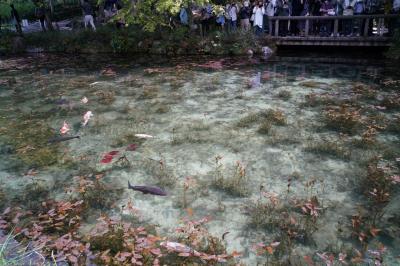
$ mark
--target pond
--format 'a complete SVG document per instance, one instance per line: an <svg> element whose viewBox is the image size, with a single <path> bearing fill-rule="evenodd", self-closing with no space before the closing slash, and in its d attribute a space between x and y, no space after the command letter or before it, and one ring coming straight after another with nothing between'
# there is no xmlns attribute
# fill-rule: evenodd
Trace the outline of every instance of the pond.
<svg viewBox="0 0 400 266"><path fill-rule="evenodd" d="M0 154L1 208L16 206L35 211L47 199L68 200L81 196L89 202L90 210L82 219L81 233L88 232L101 214L129 219L135 216L137 223L156 224L158 233L171 237L184 217L196 220L208 217L207 228L214 235L223 239L228 251L240 253L240 260L247 265L283 261L305 265L312 259L320 266L332 253L336 261L378 263L382 257L387 266L398 264L400 240L398 169L400 162L399 148L400 116L400 74L395 66L363 61L357 63L331 64L281 58L266 60L255 58L140 58L132 59L84 56L41 55L35 56L4 58L0 60ZM168 196L151 195L128 189L128 181L133 185L159 186ZM47 144L49 139L59 136L65 122L65 136L80 136L73 139Z"/></svg>

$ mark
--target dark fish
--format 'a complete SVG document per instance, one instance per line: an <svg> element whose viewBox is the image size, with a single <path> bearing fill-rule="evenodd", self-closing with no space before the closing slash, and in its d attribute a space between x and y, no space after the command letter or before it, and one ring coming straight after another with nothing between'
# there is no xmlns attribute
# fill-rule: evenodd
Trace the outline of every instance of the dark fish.
<svg viewBox="0 0 400 266"><path fill-rule="evenodd" d="M56 102L53 102L57 105L68 105L70 102L66 99L61 98L54 101Z"/></svg>
<svg viewBox="0 0 400 266"><path fill-rule="evenodd" d="M48 143L52 144L61 142L70 140L75 139L80 139L80 136L69 136L64 137L55 137L48 140Z"/></svg>
<svg viewBox="0 0 400 266"><path fill-rule="evenodd" d="M158 187L152 186L132 186L128 180L128 188L133 190L142 192L144 194L149 194L161 196L167 196L167 193L162 189Z"/></svg>

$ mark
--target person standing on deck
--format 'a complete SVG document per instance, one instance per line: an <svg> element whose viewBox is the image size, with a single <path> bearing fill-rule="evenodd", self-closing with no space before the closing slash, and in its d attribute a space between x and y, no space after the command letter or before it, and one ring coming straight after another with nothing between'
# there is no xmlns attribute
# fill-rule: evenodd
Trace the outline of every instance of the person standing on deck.
<svg viewBox="0 0 400 266"><path fill-rule="evenodd" d="M327 37L331 35L332 31L332 21L330 20L324 20L321 22L320 35L320 36ZM321 6L320 13L321 11L322 16L331 16L335 15L335 12L333 7L331 3L327 0L325 0Z"/></svg>
<svg viewBox="0 0 400 266"><path fill-rule="evenodd" d="M230 12L231 6L228 2L225 7L225 13L226 29L227 33L231 33L231 19Z"/></svg>
<svg viewBox="0 0 400 266"><path fill-rule="evenodd" d="M310 12L311 16L320 16L321 14L320 10L321 6L321 4L320 0L310 0ZM308 23L310 23L311 34L315 35L319 34L320 30L320 21L316 20L312 20Z"/></svg>
<svg viewBox="0 0 400 266"><path fill-rule="evenodd" d="M268 0L268 2L266 2L265 9L265 11L267 18L265 27L268 27L268 31L269 35L273 35L273 32L274 28L272 24L271 17L273 17L275 14L275 10L276 0Z"/></svg>
<svg viewBox="0 0 400 266"><path fill-rule="evenodd" d="M302 0L304 4L303 5L303 10L300 15L301 16L309 16L310 14L310 7L309 0ZM306 24L305 20L300 20L302 21L298 21L298 25L300 34L301 36L305 36L305 24Z"/></svg>
<svg viewBox="0 0 400 266"><path fill-rule="evenodd" d="M225 12L224 8L220 8L218 14L217 12L216 23L221 26L221 30L223 31L225 27Z"/></svg>
<svg viewBox="0 0 400 266"><path fill-rule="evenodd" d="M241 28L243 31L247 31L250 30L250 23L251 11L249 5L249 1L244 1L243 7L240 9L239 13Z"/></svg>
<svg viewBox="0 0 400 266"><path fill-rule="evenodd" d="M395 14L398 14L400 11L400 0L393 0L393 4L392 7Z"/></svg>
<svg viewBox="0 0 400 266"><path fill-rule="evenodd" d="M291 6L288 0L283 0L282 5L277 0L277 8L278 6L277 12L278 16L284 16L289 17L291 14ZM283 37L287 36L288 32L288 20L281 20L279 24L279 36L283 36Z"/></svg>
<svg viewBox="0 0 400 266"><path fill-rule="evenodd" d="M391 28L390 33L390 34L395 32L394 31L396 28L399 32L400 30L400 20L399 18L395 18L391 20L390 21ZM392 10L393 14L400 14L400 0L393 0Z"/></svg>
<svg viewBox="0 0 400 266"><path fill-rule="evenodd" d="M237 26L237 19L238 9L236 3L233 2L229 10L229 14L231 19L231 30L232 32L236 32Z"/></svg>
<svg viewBox="0 0 400 266"><path fill-rule="evenodd" d="M263 32L263 22L265 11L264 6L262 1L260 1L259 0L258 5L255 6L253 10L254 18L254 23L253 25L255 29L255 33L257 36L261 36Z"/></svg>
<svg viewBox="0 0 400 266"><path fill-rule="evenodd" d="M86 29L88 25L89 23L95 32L96 30L96 28L94 24L93 11L93 10L88 0L84 0L84 2L82 6L82 8L84 12L84 25Z"/></svg>
<svg viewBox="0 0 400 266"><path fill-rule="evenodd" d="M343 34L348 37L353 35L353 20L349 19L347 20L343 20L342 22ZM354 8L350 5L348 5L343 11L343 16L351 16L354 14L353 9Z"/></svg>
<svg viewBox="0 0 400 266"><path fill-rule="evenodd" d="M356 0L356 4L355 2L353 13L354 11L354 15L360 15L364 14L365 10L365 4L363 0ZM356 31L356 35L358 36L362 35L363 29L363 19L355 19L355 25L357 29Z"/></svg>
<svg viewBox="0 0 400 266"><path fill-rule="evenodd" d="M291 16L300 16L302 12L304 9L304 4L303 0L292 0L291 4L292 4ZM299 24L297 20L292 20L290 23L290 29L291 35L298 35L299 33L299 29L298 24Z"/></svg>
<svg viewBox="0 0 400 266"><path fill-rule="evenodd" d="M181 24L186 25L188 25L188 14L185 7L182 5L180 10L180 14L179 15Z"/></svg>

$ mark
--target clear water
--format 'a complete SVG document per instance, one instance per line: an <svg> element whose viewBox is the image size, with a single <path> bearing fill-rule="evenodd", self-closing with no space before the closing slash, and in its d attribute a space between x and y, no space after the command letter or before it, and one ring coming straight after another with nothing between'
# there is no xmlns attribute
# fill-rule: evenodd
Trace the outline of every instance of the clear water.
<svg viewBox="0 0 400 266"><path fill-rule="evenodd" d="M61 158L57 164L46 167L37 167L37 176L29 177L23 174L36 166L21 162L16 153L1 150L0 173L1 186L9 198L22 197L25 187L36 179L41 179L50 192L50 198L67 199L71 195L64 190L74 184L73 177L83 173L104 171L103 180L113 189L123 188L112 207L102 210L110 215L127 214L120 209L131 200L137 209L141 220L159 225L160 232L170 234L184 216L191 215L195 218L212 217L208 227L217 237L229 231L226 237L228 249L243 252L243 262L251 266L263 259L256 257L250 247L259 242L267 243L277 240L274 232L250 226L250 210L260 196L260 189L278 194L281 199L287 197L288 181L291 177L290 197L307 198L310 194L317 195L324 208L317 220L317 228L309 242L297 241L292 249L297 256L313 255L317 252L330 251L344 243L359 246L354 238L342 238L337 231L340 223L351 227L351 217L366 200L357 189L356 178L364 173L366 160L389 149L392 155L383 159L392 165L399 154L399 134L381 130L376 138L381 146L372 148L350 146L351 140L359 138L360 134L345 136L324 127L323 115L326 105L305 106L306 96L312 93L342 101L356 97L353 90L356 83L373 87L374 97L366 99L358 96L357 101L365 116L376 113L391 122L396 118L397 112L377 109L384 97L398 97L397 82L382 89L382 82L399 79L398 67L382 65L306 63L282 60L265 62L257 59L239 58L213 59L207 58L174 60L155 58L141 58L133 60L88 57L74 58L59 56L38 56L23 58L5 58L0 60L0 113L3 129L11 122L22 122L24 114L35 113L30 121L40 121L58 132L64 121L75 127L69 132L82 138L59 143L56 156ZM388 265L395 265L400 243L398 218L399 208L399 194L395 191L385 213L382 224L383 236L377 239L388 247L386 255ZM245 186L249 192L245 197L234 196L212 185L216 172L216 156L221 156L220 169L227 176L232 176L232 170L238 160L245 168L248 181ZM286 118L286 126L273 125L268 134L258 133L259 121L249 122L245 127L237 126L242 118L268 109L281 110ZM128 180L133 184L164 185L155 175L160 173L176 179L176 184L164 187L169 195L164 197L146 195L126 189ZM344 159L307 150L314 144L328 141L341 144L352 153ZM115 163L104 164L100 162L104 154L117 149L129 160L130 166L119 166ZM141 142L123 139L138 133L155 136ZM186 194L186 206L183 206L183 184L188 176L194 180ZM83 114L90 110L94 115L86 127L79 127ZM2 131L1 146L8 147L10 137ZM86 224L89 229L99 211L94 209ZM61 97L74 104L62 106L53 103ZM131 142L139 145L136 151L124 151ZM316 180L312 193L305 184L311 180ZM84 96L88 98L88 104L79 103ZM64 164L67 160L76 163L71 167ZM291 96L284 97L281 91L288 91ZM104 75L105 69L112 69L109 75ZM256 79L259 72L261 76L259 85ZM160 159L165 167L160 171Z"/></svg>

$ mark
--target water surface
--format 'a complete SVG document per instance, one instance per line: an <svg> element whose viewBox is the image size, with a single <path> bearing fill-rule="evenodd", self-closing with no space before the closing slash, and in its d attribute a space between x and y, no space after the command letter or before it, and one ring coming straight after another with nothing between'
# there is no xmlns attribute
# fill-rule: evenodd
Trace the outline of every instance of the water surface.
<svg viewBox="0 0 400 266"><path fill-rule="evenodd" d="M313 233L308 237L298 237L293 241L292 252L300 258L320 252L337 252L361 247L351 232L351 218L367 201L358 184L365 174L368 160L376 156L382 156L379 163L397 168L399 153L399 135L397 130L379 129L373 146L359 144L363 134L373 120L377 123L383 122L387 126L398 122L397 107L385 109L385 99L398 99L399 75L397 68L383 64L326 64L288 60L266 61L255 58L191 58L187 59L143 58L128 60L119 58L103 57L34 56L23 58L5 58L0 61L0 110L2 134L1 141L0 179L3 191L7 191L8 204L28 205L27 186L38 179L50 191L49 198L68 199L71 195L67 188L75 185L78 176L102 172L104 182L119 192L112 199L113 203L102 209L95 209L84 225L89 229L100 211L113 215L128 215L122 209L130 200L137 209L141 221L157 224L161 233L171 234L182 218L189 215L198 218L209 216L208 229L218 237L229 231L225 238L228 249L243 252L243 261L249 265L266 261L252 251L253 245L260 242L268 243L280 240L279 226L258 227L251 223L251 216L257 201L268 201L268 194L296 206L296 199L300 201L317 197L321 209L313 223ZM371 250L379 241L388 247L386 265L395 265L399 254L398 191L395 187L390 204L385 204L385 215L377 226L382 230L381 235L371 242ZM70 135L80 135L80 139L63 142L50 149L43 162L21 154L36 153L29 148L29 136L17 134L35 125L44 127L43 134L57 135L65 120L71 127ZM359 112L363 121L353 133L326 127L325 111L346 104ZM216 176L223 175L226 180L238 175L237 169L245 169L242 196L215 185ZM166 198L146 195L126 189L128 180L133 184L159 185L170 195ZM277 117L264 132L260 128L269 112L281 117L281 123ZM116 150L120 152L111 163L101 163L104 154ZM81 126L82 117L88 110L95 114L85 127ZM155 138L143 139L135 138L134 134L149 134ZM126 151L128 144L137 144L136 151ZM38 171L34 177L25 174L30 168ZM296 217L306 216L298 205ZM38 131L33 131L32 141L40 137ZM184 196L184 183L190 181L189 188ZM320 146L331 143L330 150ZM79 102L87 96L88 104Z"/></svg>

